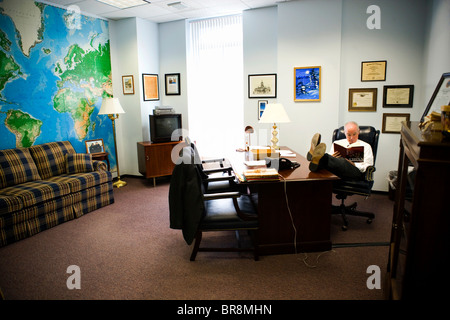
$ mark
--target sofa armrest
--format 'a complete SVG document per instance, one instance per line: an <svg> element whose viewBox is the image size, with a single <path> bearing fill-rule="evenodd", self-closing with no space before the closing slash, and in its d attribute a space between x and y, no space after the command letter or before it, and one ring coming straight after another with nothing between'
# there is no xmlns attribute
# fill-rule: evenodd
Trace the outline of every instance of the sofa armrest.
<svg viewBox="0 0 450 320"><path fill-rule="evenodd" d="M94 171L107 171L107 164L105 162L98 160L93 160L93 163Z"/></svg>

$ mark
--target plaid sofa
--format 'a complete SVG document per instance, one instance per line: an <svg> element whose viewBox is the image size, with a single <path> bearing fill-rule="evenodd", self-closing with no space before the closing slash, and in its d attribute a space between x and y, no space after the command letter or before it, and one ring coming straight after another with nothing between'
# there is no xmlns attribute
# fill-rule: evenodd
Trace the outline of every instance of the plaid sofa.
<svg viewBox="0 0 450 320"><path fill-rule="evenodd" d="M107 171L106 163L99 161L93 161L91 154L77 154L69 141L47 143L26 148L20 148L0 150L0 247L31 236L62 223L82 216L87 213L114 202L111 172Z"/></svg>

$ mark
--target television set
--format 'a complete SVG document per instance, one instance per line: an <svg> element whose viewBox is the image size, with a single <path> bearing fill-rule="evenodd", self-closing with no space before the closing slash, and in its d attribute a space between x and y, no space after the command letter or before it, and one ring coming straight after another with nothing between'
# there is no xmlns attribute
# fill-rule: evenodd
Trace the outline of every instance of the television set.
<svg viewBox="0 0 450 320"><path fill-rule="evenodd" d="M178 129L182 129L182 118L181 114L163 114L161 115L149 115L150 134L150 138L152 143L159 143L168 142L172 141L172 133ZM179 130L179 134L176 138L177 141L181 141L183 138L181 134L181 130Z"/></svg>

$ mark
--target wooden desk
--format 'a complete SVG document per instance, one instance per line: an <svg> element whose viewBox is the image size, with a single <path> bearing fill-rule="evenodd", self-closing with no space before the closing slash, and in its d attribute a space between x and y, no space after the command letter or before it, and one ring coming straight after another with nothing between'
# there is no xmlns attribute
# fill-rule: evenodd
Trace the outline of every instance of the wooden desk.
<svg viewBox="0 0 450 320"><path fill-rule="evenodd" d="M293 170L285 170L279 172L284 179L279 182L243 182L254 192L258 192L258 205L259 227L257 240L259 248L259 254L264 255L322 251L331 250L330 230L331 220L332 190L332 183L339 178L327 171L311 172L309 168L309 161L297 153L295 158L287 158L298 162L301 166ZM248 155L246 152L240 152L230 158L235 174L239 175L247 168L243 162ZM295 236L296 247L293 245ZM282 149L291 150L283 146ZM287 201L290 209L289 213Z"/></svg>

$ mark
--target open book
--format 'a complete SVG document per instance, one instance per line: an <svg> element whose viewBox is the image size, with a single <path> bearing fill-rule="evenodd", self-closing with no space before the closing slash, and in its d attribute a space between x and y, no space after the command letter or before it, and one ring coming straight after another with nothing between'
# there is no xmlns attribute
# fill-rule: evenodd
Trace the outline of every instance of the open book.
<svg viewBox="0 0 450 320"><path fill-rule="evenodd" d="M348 148L343 146L336 143L334 143L334 149L335 153L337 151L343 157L353 162L363 162L364 160L364 146L356 146Z"/></svg>

